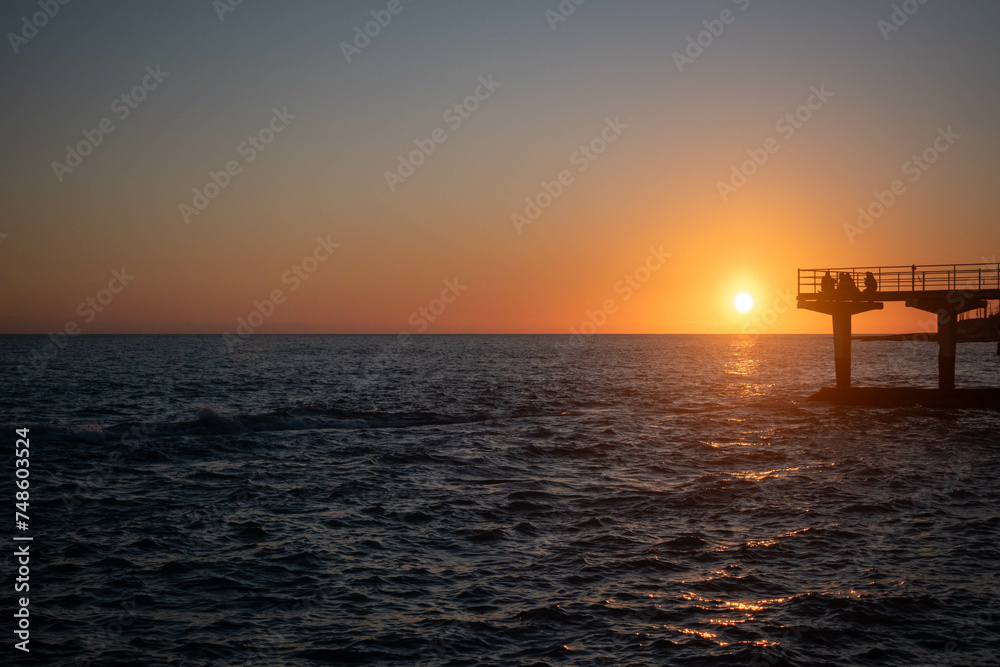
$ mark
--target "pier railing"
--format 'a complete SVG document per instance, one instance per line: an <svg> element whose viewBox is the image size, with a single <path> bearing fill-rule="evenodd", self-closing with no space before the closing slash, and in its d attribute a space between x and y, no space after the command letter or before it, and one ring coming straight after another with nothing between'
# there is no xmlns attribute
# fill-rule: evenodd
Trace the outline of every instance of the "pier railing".
<svg viewBox="0 0 1000 667"><path fill-rule="evenodd" d="M1000 290L1000 263L981 263L973 264L890 266L798 269L798 292L800 296L825 295L835 297L844 290L832 289L827 273L839 284L842 274L849 274L859 292L866 289L865 280L869 272L873 275L877 284L876 292L914 293L934 291L965 290Z"/></svg>

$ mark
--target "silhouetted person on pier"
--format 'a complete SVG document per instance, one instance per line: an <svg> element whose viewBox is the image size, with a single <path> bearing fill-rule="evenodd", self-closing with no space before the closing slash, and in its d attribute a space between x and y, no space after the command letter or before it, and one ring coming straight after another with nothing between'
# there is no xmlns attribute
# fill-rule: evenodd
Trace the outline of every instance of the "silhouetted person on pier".
<svg viewBox="0 0 1000 667"><path fill-rule="evenodd" d="M836 281L829 270L821 279L820 291L824 293L831 293L835 291L836 285Z"/></svg>
<svg viewBox="0 0 1000 667"><path fill-rule="evenodd" d="M841 272L839 275L839 279L837 287L838 292L844 295L851 295L858 294L859 290L854 281L850 273L846 272Z"/></svg>
<svg viewBox="0 0 1000 667"><path fill-rule="evenodd" d="M878 288L878 282L874 275L871 271L867 271L865 277L865 287L864 294L873 294L877 292Z"/></svg>

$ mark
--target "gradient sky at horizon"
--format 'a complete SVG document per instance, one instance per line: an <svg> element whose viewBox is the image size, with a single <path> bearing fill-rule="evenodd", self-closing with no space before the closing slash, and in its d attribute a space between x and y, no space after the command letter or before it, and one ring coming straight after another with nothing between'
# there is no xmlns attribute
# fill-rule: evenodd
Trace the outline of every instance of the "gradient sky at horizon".
<svg viewBox="0 0 1000 667"><path fill-rule="evenodd" d="M245 0L221 21L211 0L68 3L15 54L8 37L0 44L4 194L0 236L0 333L47 333L77 321L85 333L228 333L276 288L287 297L257 332L417 332L415 313L433 303L449 279L469 287L425 328L428 333L568 333L611 298L616 306L600 333L736 333L794 289L797 267L998 261L1000 190L996 185L1000 108L1000 4L984 1L927 1L887 41L878 26L900 1L587 1L553 31L547 15L560 1L402 1L403 11L348 64L340 46L390 2L280 2ZM921 331L928 314L888 304L886 311L856 317L857 332ZM449 138L393 193L383 174L440 126ZM243 171L188 225L178 210L230 160L240 160ZM107 116L117 128L60 183L51 166ZM510 218L568 168L575 180L536 221L518 231ZM896 179L906 182L906 193L852 243L844 229ZM725 202L717 186L771 136L781 148ZM117 120L110 104L158 65L170 75L124 120ZM703 53L679 73L673 56L726 9L736 17ZM252 163L237 153L240 142L267 125L276 107L296 117ZM829 333L829 318L781 306L769 333ZM123 266L137 279L89 323L77 311ZM491 75L501 87L454 131L442 115ZM776 130L775 123L823 86L834 95L789 139ZM609 118L629 126L583 173L571 161L575 150L599 136ZM282 276L314 251L319 236L341 245L294 293ZM916 183L902 165L932 145L942 127L961 136ZM672 256L627 301L615 285L661 247ZM13 0L0 7L0 28L6 37L39 9L37 0ZM745 290L759 302L749 315L736 313L731 300Z"/></svg>

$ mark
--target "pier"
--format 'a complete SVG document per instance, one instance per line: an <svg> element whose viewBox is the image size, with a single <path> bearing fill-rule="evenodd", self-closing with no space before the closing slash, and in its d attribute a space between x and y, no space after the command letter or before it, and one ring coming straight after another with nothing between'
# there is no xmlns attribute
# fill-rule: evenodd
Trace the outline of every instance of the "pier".
<svg viewBox="0 0 1000 667"><path fill-rule="evenodd" d="M855 315L883 309L885 302L902 301L904 305L937 315L938 383L937 395L924 390L923 398L949 405L956 404L955 394L945 397L940 392L968 391L956 389L955 366L959 314L986 307L987 301L1000 299L1000 263L925 265L804 269L798 269L798 307L832 316L836 386L835 390L824 390L820 399L871 404L875 401L892 401L884 395L874 400L872 391L880 388L867 388L863 391L851 390L851 368L852 319ZM895 392L903 403L917 395L912 388L884 388L883 394ZM983 402L982 392L977 392L976 405ZM1000 400L1000 389L990 391Z"/></svg>

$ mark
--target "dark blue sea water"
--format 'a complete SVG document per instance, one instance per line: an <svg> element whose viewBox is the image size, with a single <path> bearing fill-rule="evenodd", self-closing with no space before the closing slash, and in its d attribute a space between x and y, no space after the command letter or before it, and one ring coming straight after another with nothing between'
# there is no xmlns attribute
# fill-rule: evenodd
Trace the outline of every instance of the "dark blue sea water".
<svg viewBox="0 0 1000 667"><path fill-rule="evenodd" d="M805 402L808 395L833 380L832 342L824 336L603 336L574 347L567 337L497 336L412 337L402 346L394 336L257 336L232 353L218 337L89 337L73 339L40 370L23 364L51 344L41 337L0 337L0 416L8 491L13 494L13 427L31 428L31 660L52 665L300 665L333 664L516 665L997 665L1000 656L1000 412L849 408ZM855 381L860 384L935 384L937 347L931 343L855 343ZM1000 386L1000 364L993 343L959 346L959 384ZM5 613L3 655L15 657L12 618ZM11 582L16 566L8 548L3 580Z"/></svg>

